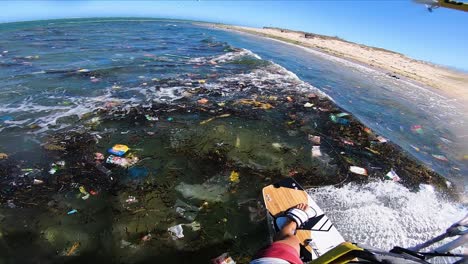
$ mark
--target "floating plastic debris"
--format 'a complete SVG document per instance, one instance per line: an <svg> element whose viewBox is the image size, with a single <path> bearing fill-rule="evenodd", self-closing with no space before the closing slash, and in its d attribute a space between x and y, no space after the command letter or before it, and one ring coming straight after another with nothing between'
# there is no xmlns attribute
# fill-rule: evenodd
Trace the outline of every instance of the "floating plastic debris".
<svg viewBox="0 0 468 264"><path fill-rule="evenodd" d="M239 173L235 171L232 171L229 178L231 182L236 183L238 183L240 181L239 178Z"/></svg>
<svg viewBox="0 0 468 264"><path fill-rule="evenodd" d="M423 131L423 129L421 125L413 125L412 127L411 125L411 131L414 133L421 134L425 133Z"/></svg>
<svg viewBox="0 0 468 264"><path fill-rule="evenodd" d="M74 242L74 243L67 251L65 255L68 256L73 256L76 252L78 249L80 245L80 243L78 242Z"/></svg>
<svg viewBox="0 0 468 264"><path fill-rule="evenodd" d="M343 113L345 112L334 115L339 118L350 116L350 114L348 113Z"/></svg>
<svg viewBox="0 0 468 264"><path fill-rule="evenodd" d="M109 154L110 153L117 156L123 156L129 149L129 147L125 145L121 144L117 144L108 150Z"/></svg>
<svg viewBox="0 0 468 264"><path fill-rule="evenodd" d="M352 146L356 145L355 144L353 141L341 138L341 140L344 144Z"/></svg>
<svg viewBox="0 0 468 264"><path fill-rule="evenodd" d="M97 152L93 154L95 154L95 155L94 159L98 161L101 161L105 159L105 158L104 154L100 153L101 152Z"/></svg>
<svg viewBox="0 0 468 264"><path fill-rule="evenodd" d="M78 211L79 210L74 209L70 210L68 213L67 211L67 215L70 215L78 213Z"/></svg>
<svg viewBox="0 0 468 264"><path fill-rule="evenodd" d="M206 104L210 101L209 100L205 98L202 98L197 101L199 104Z"/></svg>
<svg viewBox="0 0 468 264"><path fill-rule="evenodd" d="M413 149L419 152L420 150L420 148L413 145L410 145Z"/></svg>
<svg viewBox="0 0 468 264"><path fill-rule="evenodd" d="M152 237L151 233L148 233L148 234L142 237L141 240L144 242L150 241L152 238Z"/></svg>
<svg viewBox="0 0 468 264"><path fill-rule="evenodd" d="M212 259L212 263L215 264L236 264L236 262L227 254L229 253L223 253L223 254L214 259Z"/></svg>
<svg viewBox="0 0 468 264"><path fill-rule="evenodd" d="M399 182L401 179L392 168L385 176L385 179L394 181L395 182Z"/></svg>
<svg viewBox="0 0 468 264"><path fill-rule="evenodd" d="M84 186L80 186L79 189L80 193L84 194L84 195L88 194L88 193L85 188Z"/></svg>
<svg viewBox="0 0 468 264"><path fill-rule="evenodd" d="M193 230L191 231L199 231L201 228L201 224L199 222L195 221L189 224L185 224L185 226L189 227Z"/></svg>
<svg viewBox="0 0 468 264"><path fill-rule="evenodd" d="M110 154L106 161L106 163L113 164L123 167L129 167L137 163L138 162L138 158L136 157L128 158L118 157Z"/></svg>
<svg viewBox="0 0 468 264"><path fill-rule="evenodd" d="M389 141L385 138L381 136L378 136L377 139L380 143L385 143Z"/></svg>
<svg viewBox="0 0 468 264"><path fill-rule="evenodd" d="M132 196L128 196L128 198L124 201L129 204L137 203L139 201L135 198L137 197Z"/></svg>
<svg viewBox="0 0 468 264"><path fill-rule="evenodd" d="M318 145L322 144L321 143L321 137L319 136L312 135L308 135L308 140L312 143Z"/></svg>
<svg viewBox="0 0 468 264"><path fill-rule="evenodd" d="M13 200L7 200L7 206L12 209L17 207L13 202Z"/></svg>
<svg viewBox="0 0 468 264"><path fill-rule="evenodd" d="M320 148L320 146L313 146L311 150L312 156L313 157L321 157L322 155Z"/></svg>
<svg viewBox="0 0 468 264"><path fill-rule="evenodd" d="M146 115L145 114L145 118L149 121L159 121L159 118L154 116Z"/></svg>
<svg viewBox="0 0 468 264"><path fill-rule="evenodd" d="M0 153L0 160L3 159L7 159L8 157L9 156L5 153Z"/></svg>
<svg viewBox="0 0 468 264"><path fill-rule="evenodd" d="M79 189L80 193L84 196L80 197L84 200L87 200L90 196L90 195L86 190L84 186L80 186Z"/></svg>
<svg viewBox="0 0 468 264"><path fill-rule="evenodd" d="M308 102L304 104L305 109L306 108L310 108L314 106L314 104Z"/></svg>
<svg viewBox="0 0 468 264"><path fill-rule="evenodd" d="M178 225L173 226L169 228L168 229L169 232L173 240L176 240L184 237L182 224L178 224Z"/></svg>
<svg viewBox="0 0 468 264"><path fill-rule="evenodd" d="M432 156L436 159L440 161L447 162L449 161L445 156L436 154L432 154Z"/></svg>
<svg viewBox="0 0 468 264"><path fill-rule="evenodd" d="M452 183L451 182L447 180L446 182L445 182L447 187L450 188L452 187Z"/></svg>
<svg viewBox="0 0 468 264"><path fill-rule="evenodd" d="M35 179L33 181L34 186L35 185L40 185L44 183L44 181L43 180Z"/></svg>
<svg viewBox="0 0 468 264"><path fill-rule="evenodd" d="M65 161L57 161L59 162L55 162L51 164L51 169L49 170L49 174L53 174L52 175L56 173L59 169L65 166Z"/></svg>
<svg viewBox="0 0 468 264"><path fill-rule="evenodd" d="M351 122L347 119L338 117L337 115L330 114L330 118L332 122L343 125L348 126L350 123Z"/></svg>
<svg viewBox="0 0 468 264"><path fill-rule="evenodd" d="M449 144L454 143L452 141L443 137L439 137L441 140L442 141L447 144Z"/></svg>
<svg viewBox="0 0 468 264"><path fill-rule="evenodd" d="M349 170L354 173L357 174L367 176L368 174L366 169L364 168L359 167L355 166L350 166Z"/></svg>
<svg viewBox="0 0 468 264"><path fill-rule="evenodd" d="M272 143L272 147L279 150L280 149L284 146L280 143L276 142L274 143Z"/></svg>

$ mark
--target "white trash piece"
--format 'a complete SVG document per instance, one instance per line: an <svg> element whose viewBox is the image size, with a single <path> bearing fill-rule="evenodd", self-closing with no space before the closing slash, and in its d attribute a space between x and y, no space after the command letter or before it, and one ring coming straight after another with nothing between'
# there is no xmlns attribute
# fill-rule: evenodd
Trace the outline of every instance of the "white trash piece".
<svg viewBox="0 0 468 264"><path fill-rule="evenodd" d="M386 143L389 141L387 139L381 136L378 136L377 139L380 143Z"/></svg>
<svg viewBox="0 0 468 264"><path fill-rule="evenodd" d="M136 203L139 201L135 198L137 197L132 196L128 196L128 199L124 200L127 202L125 203L131 204Z"/></svg>
<svg viewBox="0 0 468 264"><path fill-rule="evenodd" d="M320 148L320 146L313 146L311 151L312 153L312 157L321 157L322 155Z"/></svg>
<svg viewBox="0 0 468 264"><path fill-rule="evenodd" d="M183 231L182 224L178 224L180 225L171 226L173 227L168 228L168 230L173 240L176 240L184 237Z"/></svg>
<svg viewBox="0 0 468 264"><path fill-rule="evenodd" d="M43 180L35 179L33 181L34 186L35 185L39 185L44 183L44 181Z"/></svg>
<svg viewBox="0 0 468 264"><path fill-rule="evenodd" d="M363 175L367 176L368 174L367 175L367 170L364 168L359 167L355 166L350 166L349 170L354 173L356 174Z"/></svg>

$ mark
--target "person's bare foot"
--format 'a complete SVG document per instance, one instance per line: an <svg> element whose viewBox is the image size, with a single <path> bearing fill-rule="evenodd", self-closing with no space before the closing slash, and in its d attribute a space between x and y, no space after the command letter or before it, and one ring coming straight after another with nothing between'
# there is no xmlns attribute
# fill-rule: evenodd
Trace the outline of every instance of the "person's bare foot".
<svg viewBox="0 0 468 264"><path fill-rule="evenodd" d="M299 255L299 241L297 237L295 236L296 230L298 227L296 221L290 218L288 218L288 219L281 229L276 235L274 239L274 241L282 243L285 243L295 248ZM308 206L307 204L301 203L291 208L296 208L303 211L307 210Z"/></svg>
<svg viewBox="0 0 468 264"><path fill-rule="evenodd" d="M296 222L291 219L288 219L288 220L284 226L283 225L283 229L287 229L288 231L293 233L294 234L297 227L298 227ZM291 208L296 208L301 210L304 211L308 208L308 205L304 203L301 203Z"/></svg>
<svg viewBox="0 0 468 264"><path fill-rule="evenodd" d="M304 203L301 203L297 205L293 207L292 207L286 211L285 215L296 223L297 228L299 228L312 217L316 216L316 214L315 210Z"/></svg>
<svg viewBox="0 0 468 264"><path fill-rule="evenodd" d="M308 208L308 205L304 203L301 203L297 205L294 207L304 211Z"/></svg>

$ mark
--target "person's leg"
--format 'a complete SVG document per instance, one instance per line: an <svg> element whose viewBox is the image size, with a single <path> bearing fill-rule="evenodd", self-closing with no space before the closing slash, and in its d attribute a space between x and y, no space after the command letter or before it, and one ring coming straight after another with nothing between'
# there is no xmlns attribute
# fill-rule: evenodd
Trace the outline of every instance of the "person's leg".
<svg viewBox="0 0 468 264"><path fill-rule="evenodd" d="M289 245L294 248L297 252L299 255L300 253L300 242L299 240L294 234L297 227L295 222L291 220L288 220L288 221L285 225L276 235L274 239L275 244L276 243L283 243Z"/></svg>
<svg viewBox="0 0 468 264"><path fill-rule="evenodd" d="M295 235L296 230L297 226L296 222L292 221L293 220L288 220L281 230L277 233L274 239L275 243L283 243L292 246L300 255L300 241ZM295 207L297 208L305 211L309 205L305 204L299 204Z"/></svg>
<svg viewBox="0 0 468 264"><path fill-rule="evenodd" d="M286 214L288 219L279 232L274 236L274 243L263 249L258 252L251 262L251 264L291 263L296 264L304 264L300 258L300 241L295 235L297 227L308 220L308 218L313 217L314 213L310 212L310 208L305 204L299 204L292 209L290 209Z"/></svg>

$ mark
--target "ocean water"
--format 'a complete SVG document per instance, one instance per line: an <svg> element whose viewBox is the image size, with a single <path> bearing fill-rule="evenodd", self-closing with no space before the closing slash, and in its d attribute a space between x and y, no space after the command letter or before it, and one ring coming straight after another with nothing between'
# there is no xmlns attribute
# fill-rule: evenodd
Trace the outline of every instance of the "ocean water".
<svg viewBox="0 0 468 264"><path fill-rule="evenodd" d="M314 174L326 184L336 181L338 169L325 158L312 160L299 131L283 125L292 114L279 106L268 115L256 109L222 112L224 102L236 102L255 93L257 100L283 96L289 93L317 94L333 101L373 130L398 145L420 162L444 176L462 191L466 184L467 164L463 159L466 149L461 131L466 131L466 118L456 101L441 97L422 87L389 77L382 73L320 54L312 53L277 42L179 21L112 19L85 19L0 24L0 150L19 162L15 165L47 183L39 193L34 185L18 185L21 180L8 183L11 188L22 188L21 197L13 197L1 205L0 246L9 260L33 255L38 259L60 261L68 255L88 260L108 257L117 262L140 262L155 261L184 263L203 262L228 251L242 264L267 240L267 229L263 219L260 194L261 187L298 166L308 169L321 168ZM424 188L414 191L392 182L373 182L319 187L310 191L347 239L388 249L395 245L410 246L437 234L467 213L465 206ZM43 147L53 134L84 130L90 132L96 142L89 154L104 152L115 143L126 143L140 160L133 170L113 169L122 183L117 191L109 191L97 182L100 177L80 172L81 163L65 155L67 166L56 176L74 180L68 189L59 184L64 178L54 179L47 173L52 162L57 162L61 156L44 152ZM154 110L146 121L139 119L132 112L135 107L152 108L155 104L164 106L164 111ZM166 229L183 223L184 238L174 239ZM196 94L204 94L213 105L207 108L190 106L198 99ZM83 201L79 185L99 193ZM448 161L437 159L432 155L443 155ZM2 194L9 194L8 188L2 188ZM375 226L376 220L388 219ZM320 120L310 113L310 120ZM28 179L27 172L18 178ZM384 236L384 240L375 239L376 235ZM401 228L394 228L396 222L401 223ZM257 172L274 171L271 175ZM237 169L240 181L234 178Z"/></svg>
<svg viewBox="0 0 468 264"><path fill-rule="evenodd" d="M392 141L428 167L460 185L463 191L468 185L468 163L465 156L468 151L466 140L468 128L468 118L465 112L465 106L455 98L448 98L435 92L429 88L404 79L396 79L391 77L385 72L380 71L349 61L318 52L307 48L297 47L287 43L269 40L242 33L228 35L230 37L219 36L223 40L227 40L234 45L248 49L259 55L264 59L270 60L284 67L295 74L302 80L321 90L333 99L339 106L352 113L366 125ZM433 155L444 155L449 162L436 159ZM420 132L416 132L411 128L416 125L422 126Z"/></svg>

